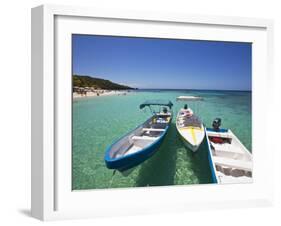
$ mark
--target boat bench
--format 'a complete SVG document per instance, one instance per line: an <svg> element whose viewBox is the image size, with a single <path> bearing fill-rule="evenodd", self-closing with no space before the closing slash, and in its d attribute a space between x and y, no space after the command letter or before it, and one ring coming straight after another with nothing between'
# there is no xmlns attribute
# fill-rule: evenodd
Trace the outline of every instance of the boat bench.
<svg viewBox="0 0 281 226"><path fill-rule="evenodd" d="M226 167L228 167L243 170L248 171L252 171L252 162L249 161L237 160L221 157L215 156L213 156L213 160L214 164Z"/></svg>
<svg viewBox="0 0 281 226"><path fill-rule="evenodd" d="M134 136L133 135L132 140L149 140L153 141L157 139L156 137L141 136Z"/></svg>
<svg viewBox="0 0 281 226"><path fill-rule="evenodd" d="M232 139L233 137L227 133L223 134L225 133L211 132L213 131L206 131L206 134L211 137L215 137L224 138Z"/></svg>
<svg viewBox="0 0 281 226"><path fill-rule="evenodd" d="M141 130L146 131L161 131L159 132L164 131L166 130L164 129L150 128L149 128L144 128Z"/></svg>
<svg viewBox="0 0 281 226"><path fill-rule="evenodd" d="M210 141L210 142L215 149L215 152L223 152L235 154L244 154L244 152L238 148L236 148L234 149L231 145L227 144L222 144L224 145L214 143Z"/></svg>

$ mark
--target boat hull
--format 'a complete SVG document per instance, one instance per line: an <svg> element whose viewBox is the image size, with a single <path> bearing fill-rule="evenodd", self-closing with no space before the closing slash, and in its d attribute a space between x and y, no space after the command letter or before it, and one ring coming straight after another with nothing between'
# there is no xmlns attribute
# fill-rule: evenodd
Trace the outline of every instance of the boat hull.
<svg viewBox="0 0 281 226"><path fill-rule="evenodd" d="M181 140L185 147L193 152L196 152L199 148L201 144L201 143L197 145L193 145L190 143L178 132L180 136Z"/></svg>
<svg viewBox="0 0 281 226"><path fill-rule="evenodd" d="M213 163L212 153L211 149L210 142L207 135L207 130L205 127L206 140L208 148L208 159L210 170L211 170L212 180L213 183L218 183L218 176L216 172L216 168L214 162Z"/></svg>
<svg viewBox="0 0 281 226"><path fill-rule="evenodd" d="M117 171L123 172L135 167L142 163L151 157L158 149L167 133L168 130L170 126L170 122L172 121L172 114L170 114L170 118L169 121L163 130L163 131L160 136L148 145L147 145L143 148L133 153L118 157L112 157L111 153L115 146L119 144L119 142L122 147L122 142L124 142L134 135L144 127L144 124L148 124L146 123L153 121L153 116L147 120L147 121L136 128L115 142L110 146L107 148L105 156L105 161L107 168L112 169L119 170ZM158 129L153 129L156 130Z"/></svg>

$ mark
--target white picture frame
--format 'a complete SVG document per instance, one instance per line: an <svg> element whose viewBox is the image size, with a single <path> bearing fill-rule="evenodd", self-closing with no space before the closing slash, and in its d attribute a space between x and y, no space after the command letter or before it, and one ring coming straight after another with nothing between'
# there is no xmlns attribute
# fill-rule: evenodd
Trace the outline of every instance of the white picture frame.
<svg viewBox="0 0 281 226"><path fill-rule="evenodd" d="M273 24L272 20L250 18L172 14L148 12L115 11L66 6L44 5L32 9L32 187L32 193L31 210L32 216L42 220L54 220L58 219L124 215L192 210L197 209L248 207L271 205L273 200L273 178L268 176L266 172L273 172L273 151L267 139L267 133L271 119L267 117L266 123L257 128L257 122L267 114L266 110L272 103L269 97L272 92L273 84ZM71 58L70 37L71 33L99 34L173 38L234 41L245 41L253 43L253 120L253 130L254 182L250 184L176 186L145 188L95 190L77 192L71 190L71 135L71 97L70 85L71 81ZM259 110L262 106L264 111L262 115Z"/></svg>

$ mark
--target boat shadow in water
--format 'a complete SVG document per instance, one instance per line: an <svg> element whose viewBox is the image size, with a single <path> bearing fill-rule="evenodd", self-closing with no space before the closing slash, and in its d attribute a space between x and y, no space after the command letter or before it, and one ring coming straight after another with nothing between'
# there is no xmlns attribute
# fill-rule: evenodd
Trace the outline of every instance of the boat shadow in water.
<svg viewBox="0 0 281 226"><path fill-rule="evenodd" d="M155 154L148 160L141 165L138 176L136 180L136 187L154 186L158 186L173 185L176 171L176 167L177 153L176 151L178 147L175 146L175 140L177 135L176 131L176 127L174 123L171 123L169 130L163 142Z"/></svg>
<svg viewBox="0 0 281 226"><path fill-rule="evenodd" d="M208 156L208 148L207 144L206 137L205 137L198 150L194 153L190 150L186 149L187 153L187 158L191 160L191 167L195 176L197 177L199 184L208 184L213 183L212 180L211 169L210 171Z"/></svg>

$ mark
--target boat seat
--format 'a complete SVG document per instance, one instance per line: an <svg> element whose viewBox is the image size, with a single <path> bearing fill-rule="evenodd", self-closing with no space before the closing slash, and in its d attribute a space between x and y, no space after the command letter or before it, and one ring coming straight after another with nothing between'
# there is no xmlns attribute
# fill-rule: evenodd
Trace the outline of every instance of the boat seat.
<svg viewBox="0 0 281 226"><path fill-rule="evenodd" d="M225 138L232 139L233 137L228 133L220 133L209 131L206 132L209 137L210 140L210 137L214 137Z"/></svg>
<svg viewBox="0 0 281 226"><path fill-rule="evenodd" d="M214 164L227 167L238 169L249 171L252 171L252 162L248 161L238 160L227 158L215 156L213 156L213 160Z"/></svg>
<svg viewBox="0 0 281 226"><path fill-rule="evenodd" d="M226 144L217 144L213 142L210 142L215 149L216 152L223 152L235 154L244 154L244 152L238 148L234 148L232 145L228 144L224 143Z"/></svg>
<svg viewBox="0 0 281 226"><path fill-rule="evenodd" d="M149 140L153 141L157 139L157 137L153 137L143 136L134 136L133 135L132 140Z"/></svg>
<svg viewBox="0 0 281 226"><path fill-rule="evenodd" d="M143 128L143 131L165 131L165 129L149 128Z"/></svg>

